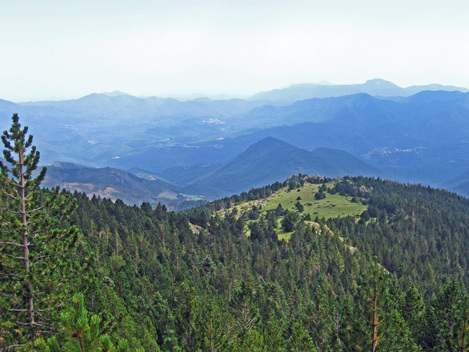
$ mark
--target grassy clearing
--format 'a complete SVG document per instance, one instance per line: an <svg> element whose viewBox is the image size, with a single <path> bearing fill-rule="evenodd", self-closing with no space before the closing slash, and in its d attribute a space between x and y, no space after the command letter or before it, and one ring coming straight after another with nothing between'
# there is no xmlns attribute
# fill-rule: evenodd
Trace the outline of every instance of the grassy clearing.
<svg viewBox="0 0 469 352"><path fill-rule="evenodd" d="M271 210L275 210L280 203L283 209L291 211L298 211L295 205L298 201L303 205L304 209L300 216L309 214L313 220L317 217L327 219L342 216L358 216L367 209L367 206L360 203L352 202L352 197L326 193L326 198L319 200L315 199L315 195L321 185L305 183L301 188L290 190L287 188L283 188L273 194L269 198L241 203L234 206L240 214L250 211L254 205L261 208L260 215L264 215ZM282 229L281 224L282 218L278 218L278 223L277 232L279 240L285 239L288 240L293 232L286 232ZM325 185L329 188L335 186L332 182ZM246 227L247 235L249 236L249 231ZM251 219L248 224L252 222Z"/></svg>
<svg viewBox="0 0 469 352"><path fill-rule="evenodd" d="M288 241L293 233L294 232L286 232L281 228L280 228L276 230L278 236L278 240L281 240L279 241L286 239L284 240Z"/></svg>
<svg viewBox="0 0 469 352"><path fill-rule="evenodd" d="M332 195L327 193L326 198L318 200L314 197L320 186L316 184L305 184L303 187L292 190L283 189L272 195L269 199L260 201L252 202L249 206L262 204L261 214L277 208L278 204L281 204L283 208L292 211L297 211L295 205L298 201L303 205L304 209L302 215L310 214L312 220L316 217L329 219L340 216L357 216L367 209L367 206L359 203L354 203L351 201L352 197L344 196L337 194ZM330 187L334 185L330 183L326 185ZM299 196L301 199L297 200Z"/></svg>

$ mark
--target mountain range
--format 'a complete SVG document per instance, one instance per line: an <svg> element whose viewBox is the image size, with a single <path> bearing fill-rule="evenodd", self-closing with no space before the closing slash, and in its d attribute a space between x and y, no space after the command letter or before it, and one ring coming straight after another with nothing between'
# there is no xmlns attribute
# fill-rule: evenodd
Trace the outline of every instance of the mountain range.
<svg viewBox="0 0 469 352"><path fill-rule="evenodd" d="M319 175L329 177L335 177L347 175L380 175L381 171L343 151L326 148L317 149L311 152L294 146L272 137L268 137L254 144L231 160L212 170L207 169L206 173L198 176L194 179L180 186L190 187L195 185L214 186L222 190L224 194L235 194L247 190L252 187L258 187L283 180L295 173L301 173L311 175Z"/></svg>
<svg viewBox="0 0 469 352"><path fill-rule="evenodd" d="M347 175L382 175L380 170L343 151L325 148L321 148L310 152L293 146L277 139L269 137L251 146L231 160L220 165L195 165L189 168L173 167L156 174L140 169L133 169L129 172L111 167L101 168L92 168L71 163L59 162L47 165L48 171L43 186L50 187L59 186L65 189L113 199L120 199L129 204L145 202L155 205L159 202L171 205L179 202L205 199L209 200L246 191L253 187L261 186L283 180L295 173L336 177Z"/></svg>
<svg viewBox="0 0 469 352"><path fill-rule="evenodd" d="M316 173L337 176L354 171L348 166L340 169L339 162L330 160L342 153L347 153L347 161L351 158L366 164L357 169L361 174L380 175L399 181L421 183L450 189L469 196L469 94L465 88L436 85L402 88L390 82L374 79L360 85L300 85L258 94L248 99L211 100L206 97L184 102L168 98L137 98L124 93L92 94L76 100L17 103L0 100L0 129L8 129L11 114L19 113L22 124L30 126L43 163L50 164L58 161L86 166L79 172L73 173L69 164L62 164L57 172L68 175L65 179L56 178L50 170L50 184L88 183L96 177L97 194L107 194L101 176L113 178L117 171L131 170L151 184L139 185L140 179L129 177L127 182L109 183L109 187L129 202L139 199L152 202L189 194L213 198L279 180L293 173ZM125 195L124 184L133 189L135 196ZM145 197L139 187L150 190L151 198ZM77 181L88 172L94 174L87 180ZM277 164L270 159L282 161Z"/></svg>
<svg viewBox="0 0 469 352"><path fill-rule="evenodd" d="M304 100L314 98L336 97L361 93L366 93L373 96L394 97L405 97L410 96L422 91L457 91L468 92L466 88L438 84L434 84L419 86L412 86L403 88L391 82L381 79L371 79L362 84L335 85L331 84L299 84L280 89L276 89L256 94L251 98L254 100L267 100L280 103L292 103L299 100Z"/></svg>
<svg viewBox="0 0 469 352"><path fill-rule="evenodd" d="M147 202L151 204L164 203L170 203L177 200L178 193L178 188L174 185L157 179L153 180L149 180L142 178L123 170L108 167L104 168L93 168L72 163L62 162L57 162L47 166L47 171L43 186L51 188L56 186L74 192L83 192L89 196L93 195L108 198L113 200L120 199L126 203L131 204L138 204L142 202Z"/></svg>
<svg viewBox="0 0 469 352"><path fill-rule="evenodd" d="M231 159L251 145L269 136L276 138L303 149L312 150L322 147L344 150L361 159L377 167L396 180L438 185L461 174L469 168L469 151L468 147L469 123L469 93L436 91L438 92L422 92L398 101L373 97L364 93L334 98L303 100L290 105L278 107L268 106L254 109L247 115L242 118L247 125L256 123L256 127L234 134L231 138L190 144L165 147L150 145L134 149L126 155L109 161L110 166L129 168L137 165L154 172L159 172L169 165L187 167L193 164L212 164L221 163Z"/></svg>

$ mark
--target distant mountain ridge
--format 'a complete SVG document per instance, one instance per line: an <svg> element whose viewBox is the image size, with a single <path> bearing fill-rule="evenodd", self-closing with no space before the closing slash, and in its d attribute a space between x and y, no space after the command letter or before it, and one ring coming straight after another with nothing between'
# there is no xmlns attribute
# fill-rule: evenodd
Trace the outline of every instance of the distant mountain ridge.
<svg viewBox="0 0 469 352"><path fill-rule="evenodd" d="M66 162L59 162L47 165L47 176L42 186L49 187L58 186L70 191L84 192L89 196L99 196L109 198L113 200L120 199L129 204L139 204L144 201L154 205L160 202L171 206L186 200L212 199L246 191L253 187L262 186L283 180L292 175L301 173L331 177L350 175L382 175L381 171L343 151L326 148L321 148L311 152L296 147L275 138L269 137L254 144L228 162L221 165L196 165L186 168L171 168L159 174L153 174L141 169L133 169L134 174L114 168L94 168Z"/></svg>
<svg viewBox="0 0 469 352"><path fill-rule="evenodd" d="M467 88L448 86L437 84L433 84L421 86L412 86L405 88L400 87L393 83L385 80L376 78L369 80L362 84L348 84L344 85L322 84L299 84L280 89L276 89L269 91L258 93L250 98L254 100L268 100L279 103L292 103L296 101L314 98L319 98L336 97L360 93L366 93L373 96L394 97L405 97L413 95L419 92L428 90L433 91L440 90L468 92Z"/></svg>
<svg viewBox="0 0 469 352"><path fill-rule="evenodd" d="M250 188L262 186L283 180L293 174L303 173L310 175L317 175L331 177L362 175L366 176L383 174L380 170L343 151L326 148L317 149L312 152L299 148L275 138L267 137L251 146L231 160L217 167L207 168L205 173L201 173L201 166L195 166L192 180L186 175L190 173L191 168L186 168L184 178L173 179L184 189L193 189L196 185L199 189L203 186L215 187L221 190L221 195L233 194L246 191ZM169 179L169 172L162 172L159 176Z"/></svg>
<svg viewBox="0 0 469 352"><path fill-rule="evenodd" d="M466 197L467 198L469 198L469 169L467 169L459 175L446 181L439 185L440 188L444 188L457 193Z"/></svg>
<svg viewBox="0 0 469 352"><path fill-rule="evenodd" d="M139 98L120 92L93 94L75 100L52 102L36 102L17 104L0 100L0 131L8 128L12 113L19 113L22 124L29 126L34 136L34 143L41 152L41 162L48 163L60 160L98 168L111 167L123 170L141 169L150 182L156 174L172 169L173 177L185 181L180 183L193 187L190 194L197 194L208 189L191 182L223 167L254 144L268 137L276 138L298 148L309 151L319 148L341 149L385 172L390 178L403 182L414 182L438 186L460 175L469 168L469 93L458 91L422 91L410 96L374 96L365 92L337 97L305 99L286 104L264 100L249 101L238 99L216 101L204 98L183 102L174 99L150 98ZM384 80L372 80L361 86L361 90L366 89L394 94L401 88ZM456 88L435 85L426 88ZM321 85L329 89L337 89L335 85ZM211 184L213 195L220 191ZM194 166L199 163L197 173Z"/></svg>
<svg viewBox="0 0 469 352"><path fill-rule="evenodd" d="M47 170L46 177L43 183L44 187L53 187L58 186L72 192L76 191L85 193L89 196L95 195L114 200L120 199L129 204L138 204L145 202L155 205L159 202L169 203L178 199L178 187L158 180L150 181L136 176L123 170L112 168L93 168L66 162L57 162L46 166Z"/></svg>

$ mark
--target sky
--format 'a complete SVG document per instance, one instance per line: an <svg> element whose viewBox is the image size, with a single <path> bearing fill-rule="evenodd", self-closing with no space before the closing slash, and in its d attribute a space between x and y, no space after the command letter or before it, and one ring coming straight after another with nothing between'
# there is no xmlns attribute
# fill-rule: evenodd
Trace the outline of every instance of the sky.
<svg viewBox="0 0 469 352"><path fill-rule="evenodd" d="M294 84L326 81L336 84L364 83L367 79L380 78L391 81L402 87L435 83L469 87L469 0L300 0L133 0L89 0L71 1L49 0L0 0L0 98L16 102L43 100L74 99L95 92L121 91L137 96L176 96L194 94L245 96Z"/></svg>

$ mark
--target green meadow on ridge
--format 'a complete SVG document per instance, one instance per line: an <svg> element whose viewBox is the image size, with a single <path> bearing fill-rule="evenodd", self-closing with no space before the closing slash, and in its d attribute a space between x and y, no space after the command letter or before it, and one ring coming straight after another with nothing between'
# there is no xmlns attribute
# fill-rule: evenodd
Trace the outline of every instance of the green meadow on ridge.
<svg viewBox="0 0 469 352"><path fill-rule="evenodd" d="M323 184L329 192L325 192L325 198L319 199L315 197L322 185L321 184L305 183L301 186L292 189L286 185L269 196L261 199L241 202L235 205L230 209L224 209L219 212L224 215L228 211L234 212L242 215L250 211L258 212L257 219L251 219L247 222L246 235L250 235L249 225L254 221L257 221L260 217L265 216L270 212L275 211L280 204L282 209L286 211L299 213L300 217L307 219L325 218L326 220L332 218L350 216L355 216L358 222L359 217L367 208L367 206L358 201L356 198L331 192L337 181L335 180ZM286 232L281 225L284 216L277 217L277 227L275 228L280 240L284 239L288 240L293 232L293 231ZM298 202L303 206L303 210L300 212L296 205Z"/></svg>

